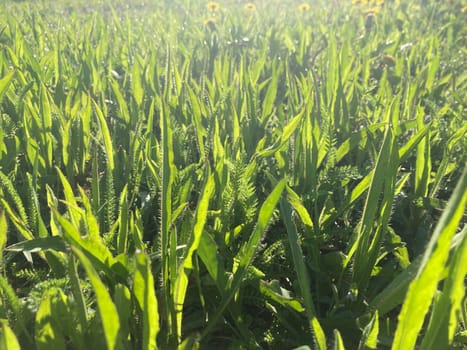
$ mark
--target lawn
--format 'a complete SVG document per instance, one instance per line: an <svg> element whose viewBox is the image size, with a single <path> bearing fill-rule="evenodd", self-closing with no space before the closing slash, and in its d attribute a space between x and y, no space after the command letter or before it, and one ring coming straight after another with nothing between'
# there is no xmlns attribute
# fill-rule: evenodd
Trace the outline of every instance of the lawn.
<svg viewBox="0 0 467 350"><path fill-rule="evenodd" d="M467 4L462 0L338 0L204 1L200 0L58 1L1 1L0 13L0 349L376 349L467 349L466 261L467 251L467 106Z"/></svg>

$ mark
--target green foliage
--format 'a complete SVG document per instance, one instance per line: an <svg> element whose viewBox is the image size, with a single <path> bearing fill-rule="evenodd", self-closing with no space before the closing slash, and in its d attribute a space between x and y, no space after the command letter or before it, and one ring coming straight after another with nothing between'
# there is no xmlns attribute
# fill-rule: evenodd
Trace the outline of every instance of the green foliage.
<svg viewBox="0 0 467 350"><path fill-rule="evenodd" d="M214 3L186 0L145 2L116 0L93 3L63 0L55 2L0 2L0 268L0 348L56 349L198 349L312 349L460 348L466 344L465 263L465 176L466 148L465 97L467 89L465 8L459 0L374 1L320 0L299 4L291 0L248 3L221 1Z"/></svg>

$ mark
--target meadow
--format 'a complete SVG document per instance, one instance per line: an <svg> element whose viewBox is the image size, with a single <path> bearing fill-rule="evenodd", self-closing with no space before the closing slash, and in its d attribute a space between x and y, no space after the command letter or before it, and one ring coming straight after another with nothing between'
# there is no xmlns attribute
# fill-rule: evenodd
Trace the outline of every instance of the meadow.
<svg viewBox="0 0 467 350"><path fill-rule="evenodd" d="M467 349L466 257L467 253L467 117L467 4L461 0L351 0L269 1L133 0L81 1L0 1L0 349L307 349Z"/></svg>

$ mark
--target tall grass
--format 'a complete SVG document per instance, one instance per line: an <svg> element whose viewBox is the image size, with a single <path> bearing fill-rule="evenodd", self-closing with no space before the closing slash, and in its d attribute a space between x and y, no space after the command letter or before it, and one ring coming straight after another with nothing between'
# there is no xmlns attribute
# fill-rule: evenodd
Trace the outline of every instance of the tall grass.
<svg viewBox="0 0 467 350"><path fill-rule="evenodd" d="M206 3L184 0L172 2L99 2L92 5L82 2L1 2L0 21L0 267L0 346L4 348L208 349L218 347L236 349L278 348L323 349L426 349L463 348L466 337L465 270L466 131L465 12L460 1L316 1L301 5L292 1L257 2L253 5L234 2Z"/></svg>

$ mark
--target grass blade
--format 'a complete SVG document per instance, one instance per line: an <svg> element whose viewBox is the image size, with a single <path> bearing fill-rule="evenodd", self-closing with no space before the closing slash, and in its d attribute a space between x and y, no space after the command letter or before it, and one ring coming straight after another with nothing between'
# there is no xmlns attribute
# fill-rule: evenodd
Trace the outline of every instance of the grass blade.
<svg viewBox="0 0 467 350"><path fill-rule="evenodd" d="M177 314L177 332L179 343L181 339L181 334L183 311L183 306L188 285L188 280L193 268L193 255L197 250L200 243L206 221L209 203L211 197L214 192L215 186L214 176L210 174L205 185L196 211L196 215L193 232L187 252L182 263L179 267L179 271L175 285L174 298L174 302Z"/></svg>
<svg viewBox="0 0 467 350"><path fill-rule="evenodd" d="M416 277L410 286L399 316L399 321L392 348L393 350L400 349L412 349L415 345L417 337L436 291L441 275L445 267L445 263L448 257L451 240L456 230L458 224L463 215L467 199L467 167L465 167L462 175L455 189L451 198L438 223L430 240L427 248L423 256L421 264Z"/></svg>
<svg viewBox="0 0 467 350"><path fill-rule="evenodd" d="M326 339L322 328L317 318L312 298L310 287L309 278L304 259L302 250L299 243L299 239L297 229L294 222L292 220L292 209L289 203L284 198L280 202L282 218L285 224L287 230L289 243L291 250L297 278L304 301L306 313L309 321L310 327L313 333L316 349L322 350L326 349Z"/></svg>
<svg viewBox="0 0 467 350"><path fill-rule="evenodd" d="M95 293L99 313L104 333L106 343L109 350L118 349L120 348L120 335L119 337L120 321L118 315L117 309L112 300L110 295L90 261L78 248L72 247L72 251L78 258L84 268Z"/></svg>
<svg viewBox="0 0 467 350"><path fill-rule="evenodd" d="M150 262L144 254L138 254L136 257L136 270L134 278L133 292L136 298L136 300L143 314L143 345L142 349L146 350L153 349L157 349L156 337L159 332L159 318L158 305L154 285L154 279L151 270Z"/></svg>
<svg viewBox="0 0 467 350"><path fill-rule="evenodd" d="M8 325L6 321L1 319L0 324L1 322L0 335L0 350L21 350L19 343L14 333Z"/></svg>

